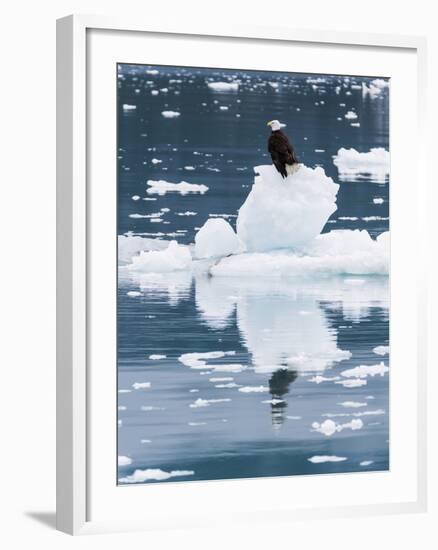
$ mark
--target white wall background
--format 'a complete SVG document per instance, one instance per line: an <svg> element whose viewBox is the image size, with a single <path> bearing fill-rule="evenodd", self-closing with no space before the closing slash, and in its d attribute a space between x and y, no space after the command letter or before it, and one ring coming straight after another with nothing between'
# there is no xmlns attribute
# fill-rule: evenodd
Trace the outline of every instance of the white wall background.
<svg viewBox="0 0 438 550"><path fill-rule="evenodd" d="M435 158L433 147L436 142L438 39L435 3L424 0L408 3L393 0L358 2L354 0L263 0L178 1L150 2L138 0L68 0L48 1L14 0L2 6L0 38L0 141L1 160L0 215L2 246L0 311L2 315L0 406L1 447L0 458L0 543L3 548L86 549L99 545L107 548L191 549L280 548L378 550L389 547L399 549L416 547L425 550L436 548L438 544L436 524L438 520L437 441L434 421L438 417L434 345L438 327L434 310L438 304L436 291L432 287L429 306L430 324L429 367L430 421L430 512L422 515L287 523L229 529L225 525L218 531L196 530L147 534L141 533L72 538L54 531L55 489L55 78L55 19L70 13L119 14L140 15L157 23L170 19L180 22L213 22L226 28L234 21L242 24L277 25L304 28L425 35L429 42L429 157ZM438 233L432 226L438 196L431 169L430 198L431 237L429 241L431 286L437 278L436 244Z"/></svg>

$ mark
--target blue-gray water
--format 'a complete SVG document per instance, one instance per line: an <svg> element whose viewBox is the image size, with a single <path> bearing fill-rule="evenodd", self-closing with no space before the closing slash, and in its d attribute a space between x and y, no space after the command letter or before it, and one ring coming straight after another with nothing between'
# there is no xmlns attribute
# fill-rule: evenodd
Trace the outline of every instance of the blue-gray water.
<svg viewBox="0 0 438 550"><path fill-rule="evenodd" d="M118 455L130 459L118 469L118 479L128 479L135 470L190 471L192 475L168 477L168 481L181 481L389 469L388 375L367 377L365 386L348 388L336 383L342 371L360 365L388 364L388 357L375 354L374 347L389 344L389 294L387 277L341 277L303 281L193 277L186 272L135 277L119 272L118 309ZM389 183L366 176L358 181L340 180L332 158L341 146L365 152L375 147L389 148L389 96L387 88L375 98L363 94L361 87L375 78L287 74L259 72L118 65L118 234L133 234L155 239L174 239L183 244L192 243L197 229L212 215L223 215L232 224L253 183L253 166L271 163L266 151L267 120L281 119L302 163L311 166L320 165L340 186L336 211L324 229L367 229L373 237L388 229ZM324 357L338 350L351 351L351 358L328 364L323 371L286 371L286 359L291 356ZM147 179L204 184L210 189L204 195L168 193L163 196L146 195ZM204 369L193 369L178 360L185 353L214 351L234 352L221 358L207 360ZM238 80L239 91L215 92L205 82ZM311 425L329 419L337 423L340 431L326 436ZM212 365L240 364L247 368L238 373L213 372ZM308 458L324 455L342 457L343 461L314 463ZM160 222L130 216L160 212ZM267 387L265 391L245 393L238 387ZM180 112L179 117L165 118L160 112L168 110ZM150 382L150 387L134 389L134 383ZM358 119L346 119L344 114L353 109ZM349 423L360 418L362 425L353 430ZM206 406L196 406L196 399L211 400ZM126 293L141 290L142 296L130 296ZM318 381L317 374L330 380ZM148 359L155 354L165 358Z"/></svg>

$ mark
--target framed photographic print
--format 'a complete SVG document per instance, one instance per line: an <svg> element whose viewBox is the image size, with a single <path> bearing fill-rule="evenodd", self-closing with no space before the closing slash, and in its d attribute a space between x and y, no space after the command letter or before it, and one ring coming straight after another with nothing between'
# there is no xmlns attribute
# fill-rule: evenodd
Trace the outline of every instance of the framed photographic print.
<svg viewBox="0 0 438 550"><path fill-rule="evenodd" d="M425 297L423 254L425 184L422 159L422 123L424 115L424 41L418 38L344 34L277 29L156 29L133 22L73 15L58 23L58 528L70 533L214 524L225 519L239 521L415 511L425 508Z"/></svg>

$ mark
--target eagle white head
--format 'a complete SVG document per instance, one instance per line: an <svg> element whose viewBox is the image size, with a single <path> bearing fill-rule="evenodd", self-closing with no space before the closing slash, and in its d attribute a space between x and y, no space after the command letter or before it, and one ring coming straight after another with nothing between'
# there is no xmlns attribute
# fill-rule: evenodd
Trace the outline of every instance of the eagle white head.
<svg viewBox="0 0 438 550"><path fill-rule="evenodd" d="M266 124L271 127L272 131L276 131L281 129L281 128L286 126L286 124L282 123L278 120L275 119L275 120L270 121Z"/></svg>

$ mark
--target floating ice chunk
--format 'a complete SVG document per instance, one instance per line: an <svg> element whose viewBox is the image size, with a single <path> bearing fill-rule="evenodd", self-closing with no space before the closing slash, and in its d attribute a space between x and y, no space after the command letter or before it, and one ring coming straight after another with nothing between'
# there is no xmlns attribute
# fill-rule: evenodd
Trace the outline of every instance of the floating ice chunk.
<svg viewBox="0 0 438 550"><path fill-rule="evenodd" d="M379 197L375 197L377 198L373 198L373 203L376 204L382 204L384 203L384 199Z"/></svg>
<svg viewBox="0 0 438 550"><path fill-rule="evenodd" d="M230 402L231 400L230 398L212 399L206 399L198 398L197 400L189 405L192 408L196 408L207 407L211 404L226 402Z"/></svg>
<svg viewBox="0 0 438 550"><path fill-rule="evenodd" d="M129 291L125 294L127 294L127 296L132 297L137 297L142 296L142 293L138 291Z"/></svg>
<svg viewBox="0 0 438 550"><path fill-rule="evenodd" d="M168 182L164 180L148 180L146 184L150 187L146 190L148 194L153 194L164 195L169 192L176 192L185 195L189 193L198 193L203 194L208 191L208 186L201 184L193 184L183 181L178 183L174 183Z"/></svg>
<svg viewBox="0 0 438 550"><path fill-rule="evenodd" d="M390 170L390 153L383 148L372 148L370 151L362 153L353 148L347 149L341 148L334 157L333 161L338 170L340 179L343 181L347 180L354 181L365 179L370 179L377 182L385 182Z"/></svg>
<svg viewBox="0 0 438 550"><path fill-rule="evenodd" d="M308 459L308 461L312 463L317 464L329 462L341 462L347 460L347 458L334 455L316 455Z"/></svg>
<svg viewBox="0 0 438 550"><path fill-rule="evenodd" d="M331 214L336 211L336 197L339 187L332 179L326 176L324 170L320 167L313 169L302 165L284 180L273 165L266 165L253 168L256 173L255 182L249 195L239 211L237 222L237 234L249 252L264 251L284 248L295 249L307 243L319 235Z"/></svg>
<svg viewBox="0 0 438 550"><path fill-rule="evenodd" d="M138 195L134 195L130 198L135 201L140 200L141 197Z"/></svg>
<svg viewBox="0 0 438 550"><path fill-rule="evenodd" d="M372 98L379 97L382 92L385 88L389 87L389 82L385 80L381 79L376 79L370 82L369 86L362 82L362 93L363 97L368 95Z"/></svg>
<svg viewBox="0 0 438 550"><path fill-rule="evenodd" d="M370 465L374 463L375 462L371 460L367 460L365 461L361 461L359 465L363 467L369 466Z"/></svg>
<svg viewBox="0 0 438 550"><path fill-rule="evenodd" d="M234 380L234 378L232 377L213 377L208 380L211 382L229 382Z"/></svg>
<svg viewBox="0 0 438 550"><path fill-rule="evenodd" d="M161 114L164 118L176 118L180 116L181 114L180 112L169 110L165 110L167 111L162 111ZM163 91L162 89L161 91Z"/></svg>
<svg viewBox="0 0 438 550"><path fill-rule="evenodd" d="M159 91L157 90L151 90L151 95L155 96L159 95Z"/></svg>
<svg viewBox="0 0 438 550"><path fill-rule="evenodd" d="M149 355L149 359L152 360L160 360L165 358L168 356L161 354L151 354L153 355Z"/></svg>
<svg viewBox="0 0 438 550"><path fill-rule="evenodd" d="M375 354L383 356L389 354L390 349L389 346L388 346L381 345L374 348L373 347L373 351Z"/></svg>
<svg viewBox="0 0 438 550"><path fill-rule="evenodd" d="M161 481L166 480L170 478L177 477L183 477L190 476L194 475L195 471L183 470L176 470L168 472L164 471L160 469L153 469L139 470L139 469L134 471L134 473L125 477L119 479L119 483L142 483L148 481Z"/></svg>
<svg viewBox="0 0 438 550"><path fill-rule="evenodd" d="M224 111L229 109L229 107L227 106L220 106L219 109Z"/></svg>
<svg viewBox="0 0 438 550"><path fill-rule="evenodd" d="M188 422L188 425L193 427L205 425L208 423L204 422Z"/></svg>
<svg viewBox="0 0 438 550"><path fill-rule="evenodd" d="M247 393L260 393L267 392L269 391L269 387L260 385L261 386L248 386L240 387L238 391L240 392Z"/></svg>
<svg viewBox="0 0 438 550"><path fill-rule="evenodd" d="M297 368L300 370L315 371L321 371L337 362L339 362L350 359L352 356L351 352L347 350L342 350L335 347L335 348L324 350L311 354L301 353L297 355L288 357L286 360L289 366ZM326 380L320 380L321 382Z"/></svg>
<svg viewBox="0 0 438 550"><path fill-rule="evenodd" d="M127 466L131 464L132 464L132 459L126 456L118 456L118 466Z"/></svg>
<svg viewBox="0 0 438 550"><path fill-rule="evenodd" d="M293 420L300 420L303 418L300 416L294 416L288 415L290 416L286 416L286 419Z"/></svg>
<svg viewBox="0 0 438 550"><path fill-rule="evenodd" d="M334 383L342 385L347 388L352 388L359 387L365 385L367 385L367 381L363 379L349 379L337 381Z"/></svg>
<svg viewBox="0 0 438 550"><path fill-rule="evenodd" d="M127 104L123 104L122 107L123 111L127 112L130 111L136 110L136 105Z"/></svg>
<svg viewBox="0 0 438 550"><path fill-rule="evenodd" d="M159 73L160 72L156 69L147 69L146 72L147 74L152 75L158 75Z"/></svg>
<svg viewBox="0 0 438 550"><path fill-rule="evenodd" d="M230 383L216 384L215 387L218 388L237 388L241 387L240 385L233 382L228 382Z"/></svg>
<svg viewBox="0 0 438 550"><path fill-rule="evenodd" d="M188 247L178 244L177 241L171 241L166 249L157 251L140 252L140 255L132 257L132 263L127 266L129 270L138 272L157 273L169 272L190 269L192 261L191 255Z"/></svg>
<svg viewBox="0 0 438 550"><path fill-rule="evenodd" d="M209 365L209 368L213 368L215 372L221 372L238 373L242 372L247 369L247 366L245 366L241 364L225 364L221 365Z"/></svg>
<svg viewBox="0 0 438 550"><path fill-rule="evenodd" d="M140 440L141 444L147 444L153 442L149 439L142 439Z"/></svg>
<svg viewBox="0 0 438 550"><path fill-rule="evenodd" d="M152 164L159 164L163 162L162 160L155 158L154 158L151 160Z"/></svg>
<svg viewBox="0 0 438 550"><path fill-rule="evenodd" d="M383 233L373 240L367 231L336 230L318 236L310 243L302 247L302 253L284 250L259 253L250 253L234 255L224 258L210 268L210 273L215 276L258 277L262 274L265 276L276 277L314 276L321 274L325 276L342 274L357 275L387 275L389 271L389 232Z"/></svg>
<svg viewBox="0 0 438 550"><path fill-rule="evenodd" d="M146 389L151 387L151 383L149 382L136 382L132 384L132 387L137 390L140 389Z"/></svg>
<svg viewBox="0 0 438 550"><path fill-rule="evenodd" d="M313 430L323 434L329 437L336 433L340 432L345 429L358 430L362 428L363 424L362 420L358 419L354 419L347 423L342 424L338 424L330 419L328 419L321 423L317 422L312 423Z"/></svg>
<svg viewBox="0 0 438 550"><path fill-rule="evenodd" d="M236 253L242 250L242 245L239 239L230 224L222 218L209 218L195 236L195 257L200 258L207 258L220 257Z"/></svg>
<svg viewBox="0 0 438 550"><path fill-rule="evenodd" d="M311 382L318 384L328 381L333 381L340 380L340 376L326 377L319 375L318 375L309 379L308 381Z"/></svg>
<svg viewBox="0 0 438 550"><path fill-rule="evenodd" d="M187 212L182 212L176 214L179 216L196 216L197 214L197 212L189 211L185 211Z"/></svg>
<svg viewBox="0 0 438 550"><path fill-rule="evenodd" d="M344 116L346 119L353 120L358 118L357 114L356 113L352 111L348 111Z"/></svg>
<svg viewBox="0 0 438 550"><path fill-rule="evenodd" d="M188 166L184 166L184 170L191 171L195 170L195 167L190 165L186 165Z"/></svg>
<svg viewBox="0 0 438 550"><path fill-rule="evenodd" d="M345 377L366 378L369 376L373 377L377 375L384 376L385 373L389 371L389 368L382 362L375 365L361 365L341 372L341 375Z"/></svg>
<svg viewBox="0 0 438 550"><path fill-rule="evenodd" d="M218 359L222 358L226 356L231 356L235 355L235 351L214 351L210 352L196 352L183 354L177 359L186 366L196 369L202 369L207 365L207 360L214 359Z"/></svg>
<svg viewBox="0 0 438 550"><path fill-rule="evenodd" d="M208 82L207 84L209 88L213 91L220 92L234 91L238 91L239 86L239 82Z"/></svg>
<svg viewBox="0 0 438 550"><path fill-rule="evenodd" d="M367 406L367 403L361 402L349 401L345 401L341 403L338 403L338 405L349 408L358 408Z"/></svg>

